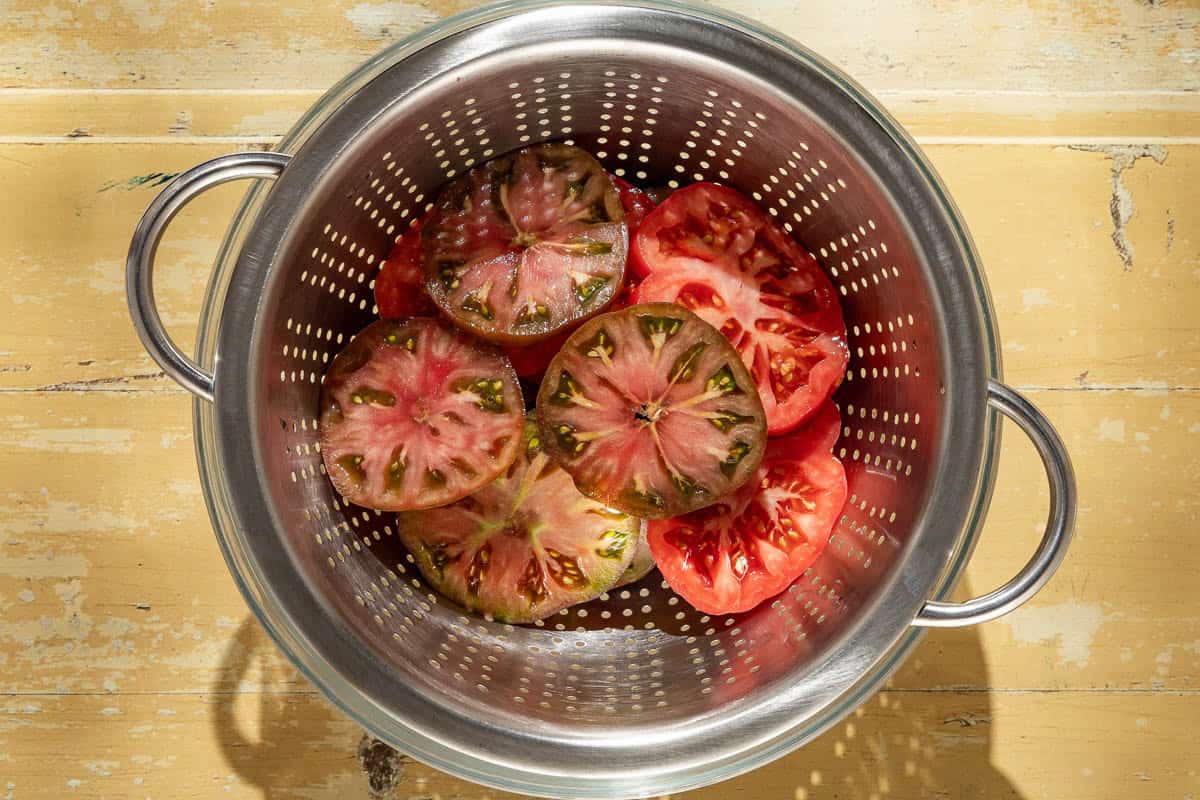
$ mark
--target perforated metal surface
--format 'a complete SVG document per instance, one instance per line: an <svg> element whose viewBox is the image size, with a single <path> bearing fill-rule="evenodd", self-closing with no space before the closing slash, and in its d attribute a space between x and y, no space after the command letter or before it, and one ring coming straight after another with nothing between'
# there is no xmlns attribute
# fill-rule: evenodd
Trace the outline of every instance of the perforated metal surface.
<svg viewBox="0 0 1200 800"><path fill-rule="evenodd" d="M580 6L536 9L452 32L376 71L298 150L249 235L223 314L218 351L216 449L204 456L229 498L235 567L250 574L281 621L333 677L317 680L348 706L369 697L366 723L434 762L457 750L469 776L545 793L637 793L682 785L647 776L705 763L734 763L765 743L795 737L795 728L855 682L900 635L944 566L973 500L982 449L986 327L966 245L936 187L889 131L825 68L748 33L662 8ZM395 534L394 516L349 505L334 494L321 465L316 415L321 376L333 355L372 317L372 282L389 247L430 204L440 184L476 164L526 143L563 139L591 150L612 172L647 186L714 180L736 186L758 200L828 271L844 302L852 359L838 399L845 425L836 450L846 465L852 495L821 560L780 597L745 615L713 617L694 611L656 574L535 625L513 627L466 615L426 587ZM597 747L627 766L628 777L588 783ZM679 763L661 769L645 747L651 741Z"/></svg>
<svg viewBox="0 0 1200 800"><path fill-rule="evenodd" d="M812 653L811 639L828 635L886 569L906 536L912 497L920 497L924 450L932 449L937 424L922 426L920 410L937 391L936 349L914 322L915 298L897 298L895 285L912 269L905 249L873 216L846 218L841 197L860 198L870 190L851 183L801 136L773 167L760 140L783 135L757 99L696 72L679 81L609 57L595 64L579 56L568 70L541 73L531 64L478 80L494 88L410 111L377 133L383 151L344 178L343 191L333 191L300 253L282 268L294 281L286 306L309 312L279 320L277 371L271 370L274 397L289 408L273 447L282 449L300 513L288 535L312 540L311 556L342 599L354 599L347 610L390 659L442 672L458 689L490 703L522 705L531 716L605 725L607 715L657 720L706 710L718 685L725 700L733 699ZM846 387L838 396L847 422L837 451L850 467L854 494L838 525L828 555L777 604L771 638L749 638L736 617L709 618L680 601L656 576L535 625L558 635L486 623L462 615L425 586L394 534L394 516L355 507L331 494L317 446L317 392L326 364L370 317L373 277L394 240L428 209L440 183L513 146L552 139L577 143L593 152L612 172L650 184L719 180L745 189L819 258L847 303L853 357ZM854 313L861 306L897 308L896 316L867 320ZM873 472L875 489L865 491L860 481ZM834 227L841 235L813 239Z"/></svg>

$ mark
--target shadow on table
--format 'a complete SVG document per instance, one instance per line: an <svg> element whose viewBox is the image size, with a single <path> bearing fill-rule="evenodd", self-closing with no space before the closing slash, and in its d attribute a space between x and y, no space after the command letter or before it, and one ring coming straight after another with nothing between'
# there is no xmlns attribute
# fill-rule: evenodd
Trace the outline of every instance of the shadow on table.
<svg viewBox="0 0 1200 800"><path fill-rule="evenodd" d="M279 652L252 616L246 617L227 646L214 690L215 708L212 717L217 741L228 764L242 782L258 788L266 800L302 795L310 800L352 800L359 798L382 800L396 796L393 790L400 779L406 759L387 746L367 736L305 681Z"/></svg>
<svg viewBox="0 0 1200 800"><path fill-rule="evenodd" d="M969 692L897 688L878 695L814 742L750 774L678 797L688 800L910 800L921 798L1020 800L1022 794L991 762L991 694L978 689L990 683L978 632L973 629L931 632L916 655L924 661L919 686L970 686ZM455 780L413 762L366 735L297 676L251 617L247 617L228 647L222 665L214 727L226 759L241 780L260 789L264 798L291 797L301 790L305 797L384 800L451 796L459 800L501 800L512 796ZM267 691L235 691L257 669L255 684ZM953 665L943 660L952 653Z"/></svg>

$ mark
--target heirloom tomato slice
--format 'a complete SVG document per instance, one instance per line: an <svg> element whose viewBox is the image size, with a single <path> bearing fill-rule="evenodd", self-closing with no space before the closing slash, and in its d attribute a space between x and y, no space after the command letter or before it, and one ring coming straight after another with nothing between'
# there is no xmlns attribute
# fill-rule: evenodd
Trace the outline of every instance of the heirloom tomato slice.
<svg viewBox="0 0 1200 800"><path fill-rule="evenodd" d="M608 175L593 157L577 147L560 144L542 144L501 156L475 168L443 189L423 231L425 278L429 294L451 320L483 338L505 344L526 344L550 336L606 307L622 284L628 243L621 200Z"/></svg>
<svg viewBox="0 0 1200 800"><path fill-rule="evenodd" d="M816 261L749 199L728 187L700 182L675 191L642 223L632 246L631 263L645 263L648 274L634 293L637 302L674 302L689 308L723 333L733 343L754 378L766 410L770 435L787 432L803 422L840 384L848 362L845 325L834 288Z"/></svg>
<svg viewBox="0 0 1200 800"><path fill-rule="evenodd" d="M320 438L322 458L334 487L350 502L375 509L402 510L435 506L454 501L491 482L514 461L519 449L525 408L518 380L508 360L496 349L479 345L466 334L435 318L415 318L406 320L380 320L364 328L333 361L323 380L320 408Z"/></svg>
<svg viewBox="0 0 1200 800"><path fill-rule="evenodd" d="M420 224L418 223L406 231L397 241L379 270L374 286L375 301L380 317L384 319L434 315L438 311L425 290L421 245Z"/></svg>
<svg viewBox="0 0 1200 800"><path fill-rule="evenodd" d="M846 500L847 486L844 468L831 451L840 430L840 416L832 401L826 401L805 427L787 435L768 440L765 455L754 476L735 493L710 506L679 517L649 521L647 539L654 558L670 587L696 609L713 615L747 611L787 588L813 564L826 546Z"/></svg>
<svg viewBox="0 0 1200 800"><path fill-rule="evenodd" d="M584 494L628 513L647 518L672 516L713 503L748 480L760 460L765 440L765 417L752 380L729 343L713 327L680 306L665 303L639 305L594 317L573 333L548 368L537 397L537 419L547 451L561 463Z"/></svg>
<svg viewBox="0 0 1200 800"><path fill-rule="evenodd" d="M398 532L429 584L461 606L498 621L515 624L540 620L566 607L591 600L614 585L626 572L639 542L641 521L579 494L570 478L543 450L536 427L531 421L526 427L521 454L498 479L468 496L443 507L399 513Z"/></svg>

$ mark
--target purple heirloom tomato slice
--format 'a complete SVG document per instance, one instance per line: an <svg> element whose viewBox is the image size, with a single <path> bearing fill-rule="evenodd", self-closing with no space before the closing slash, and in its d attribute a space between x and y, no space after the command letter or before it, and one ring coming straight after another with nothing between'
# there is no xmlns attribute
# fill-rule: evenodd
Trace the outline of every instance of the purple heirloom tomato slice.
<svg viewBox="0 0 1200 800"><path fill-rule="evenodd" d="M431 297L453 322L485 339L506 344L527 344L549 336L605 308L622 285L628 240L621 200L609 176L593 157L577 147L560 144L542 144L505 155L478 166L443 189L423 233L426 286Z"/></svg>
<svg viewBox="0 0 1200 800"><path fill-rule="evenodd" d="M498 479L455 503L437 508L399 513L398 532L426 579L434 588L463 607L501 622L516 624L542 619L565 607L588 601L611 588L626 572L641 537L641 521L579 494L570 478L544 451L535 424L527 423L521 454Z"/></svg>
<svg viewBox="0 0 1200 800"><path fill-rule="evenodd" d="M660 303L639 305L594 317L573 333L548 368L538 395L537 418L546 449L561 463L583 493L616 508L644 518L669 517L709 505L740 486L751 476L763 453L766 430L765 414L753 381L734 349L717 330L679 305Z"/></svg>
<svg viewBox="0 0 1200 800"><path fill-rule="evenodd" d="M435 506L451 502L488 484L513 462L519 449L525 408L517 378L508 360L495 349L477 344L472 338L437 319L415 318L406 320L380 320L364 328L334 360L324 378L321 397L320 436L322 458L334 487L351 503L383 510L402 510Z"/></svg>

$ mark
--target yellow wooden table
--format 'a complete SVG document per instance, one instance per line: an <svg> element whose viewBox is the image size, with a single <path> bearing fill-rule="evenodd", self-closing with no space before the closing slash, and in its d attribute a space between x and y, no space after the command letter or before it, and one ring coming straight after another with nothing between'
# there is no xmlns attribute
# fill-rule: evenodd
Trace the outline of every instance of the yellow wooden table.
<svg viewBox="0 0 1200 800"><path fill-rule="evenodd" d="M916 134L962 206L983 256L999 316L1008 380L1031 395L1059 427L1076 460L1081 498L1077 541L1058 577L1027 608L978 629L933 632L887 690L815 744L755 773L687 796L691 800L816 800L820 798L1191 798L1200 794L1200 547L1200 32L1200 6L1181 0L954 0L727 1L723 4L779 28L838 62L876 93ZM459 2L142 0L87 3L10 0L0 3L0 268L8 298L0 318L0 798L151 797L499 799L502 795L445 776L372 744L274 652L234 589L211 535L194 465L189 396L165 379L139 347L125 313L122 257L135 221L165 176L219 153L270 146L323 89L381 46L462 6ZM1047 491L1031 445L1011 434L987 530L963 591L989 588L1011 574L1032 549L1043 521ZM190 349L212 256L243 187L225 187L196 203L170 231L161 251L157 292L168 323Z"/></svg>

